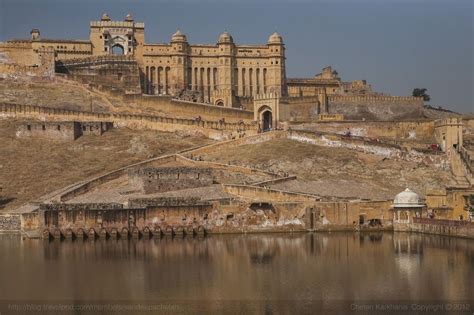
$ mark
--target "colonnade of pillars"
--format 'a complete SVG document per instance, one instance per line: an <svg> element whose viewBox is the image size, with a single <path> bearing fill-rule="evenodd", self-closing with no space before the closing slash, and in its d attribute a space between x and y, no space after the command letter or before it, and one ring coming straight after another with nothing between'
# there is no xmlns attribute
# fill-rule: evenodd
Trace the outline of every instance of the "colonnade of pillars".
<svg viewBox="0 0 474 315"><path fill-rule="evenodd" d="M195 67L193 68L188 68L188 72L187 76L188 80L188 89L200 92L205 102L210 102L212 93L216 88L218 84L218 68L201 68Z"/></svg>
<svg viewBox="0 0 474 315"><path fill-rule="evenodd" d="M237 95L242 96L254 96L261 93L266 93L267 87L267 68L236 68L234 77L236 78L236 89Z"/></svg>
<svg viewBox="0 0 474 315"><path fill-rule="evenodd" d="M157 95L164 94L166 95L170 93L170 84L169 79L170 67L146 67L145 94L155 94Z"/></svg>
<svg viewBox="0 0 474 315"><path fill-rule="evenodd" d="M234 90L238 96L254 96L258 94L267 92L267 68L234 68ZM212 91L214 91L219 83L218 80L218 68L212 68L195 67L187 69L187 89L196 91L200 91L204 101L210 102ZM146 67L145 94L170 94L170 90L171 82L169 82L170 74L170 67Z"/></svg>

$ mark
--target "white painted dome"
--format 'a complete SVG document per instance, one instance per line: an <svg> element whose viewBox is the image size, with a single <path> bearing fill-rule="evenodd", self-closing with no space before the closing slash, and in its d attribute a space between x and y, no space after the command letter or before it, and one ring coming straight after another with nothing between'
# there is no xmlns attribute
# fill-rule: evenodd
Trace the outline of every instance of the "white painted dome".
<svg viewBox="0 0 474 315"><path fill-rule="evenodd" d="M280 35L276 32L275 32L269 37L268 42L270 44L282 44L283 42L282 36Z"/></svg>
<svg viewBox="0 0 474 315"><path fill-rule="evenodd" d="M108 15L107 13L103 13L102 18L101 16L101 21L110 21L111 19Z"/></svg>
<svg viewBox="0 0 474 315"><path fill-rule="evenodd" d="M394 207L399 207L397 208L404 207L406 208L411 207L423 207L424 205L420 196L416 193L407 188L402 192L396 195L393 202L394 203Z"/></svg>
<svg viewBox="0 0 474 315"><path fill-rule="evenodd" d="M226 31L220 35L218 41L218 43L233 43L233 39L231 35Z"/></svg>
<svg viewBox="0 0 474 315"><path fill-rule="evenodd" d="M174 42L186 42L187 40L186 35L185 35L178 29L172 36L171 41Z"/></svg>

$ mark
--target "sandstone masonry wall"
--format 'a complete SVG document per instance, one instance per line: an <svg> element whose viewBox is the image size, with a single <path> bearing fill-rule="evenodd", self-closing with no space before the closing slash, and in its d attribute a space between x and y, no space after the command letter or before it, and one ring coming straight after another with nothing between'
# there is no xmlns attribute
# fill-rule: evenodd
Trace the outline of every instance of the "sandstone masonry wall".
<svg viewBox="0 0 474 315"><path fill-rule="evenodd" d="M328 121L314 122L310 124L301 126L295 126L295 128L323 132L343 134L350 130L352 136L376 138L410 139L429 139L434 141L433 135L434 133L434 121L426 120L421 120L419 121L344 121L332 122Z"/></svg>
<svg viewBox="0 0 474 315"><path fill-rule="evenodd" d="M21 220L20 215L10 214L3 214L1 215L0 216L0 233L3 232L19 232L21 228Z"/></svg>
<svg viewBox="0 0 474 315"><path fill-rule="evenodd" d="M0 115L16 117L23 117L52 120L96 121L112 121L116 127L126 126L133 129L150 129L171 132L181 130L194 132L199 131L210 138L224 139L243 132L247 134L256 134L256 125L245 123L223 122L203 120L199 121L193 119L173 118L161 116L124 114L114 113L105 113L78 111L59 109L37 106L0 103Z"/></svg>
<svg viewBox="0 0 474 315"><path fill-rule="evenodd" d="M152 168L148 167L144 168L133 169L128 172L129 183L143 189L145 194L178 190L183 189L208 186L213 184L213 177L211 169L182 167L174 168L167 167L165 168Z"/></svg>
<svg viewBox="0 0 474 315"><path fill-rule="evenodd" d="M409 117L420 117L423 110L423 99L419 97L378 96L354 96L332 95L327 95L328 107L329 114L342 114L349 119L360 119L362 118L380 120L388 120L403 119Z"/></svg>

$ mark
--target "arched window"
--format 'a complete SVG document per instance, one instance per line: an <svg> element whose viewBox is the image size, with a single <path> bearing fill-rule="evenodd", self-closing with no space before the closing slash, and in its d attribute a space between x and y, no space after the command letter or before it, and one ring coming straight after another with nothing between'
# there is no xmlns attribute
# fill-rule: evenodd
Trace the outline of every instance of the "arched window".
<svg viewBox="0 0 474 315"><path fill-rule="evenodd" d="M112 54L115 55L124 55L124 50L123 46L122 46L118 44L117 44L112 47Z"/></svg>

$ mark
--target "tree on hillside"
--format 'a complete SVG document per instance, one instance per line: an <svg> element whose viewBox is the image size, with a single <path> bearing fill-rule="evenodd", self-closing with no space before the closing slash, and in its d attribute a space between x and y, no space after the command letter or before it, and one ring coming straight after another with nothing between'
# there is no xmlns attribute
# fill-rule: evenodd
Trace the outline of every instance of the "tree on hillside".
<svg viewBox="0 0 474 315"><path fill-rule="evenodd" d="M415 88L413 91L412 96L417 97L423 97L423 100L427 102L430 101L430 96L426 93L427 89L425 88Z"/></svg>

